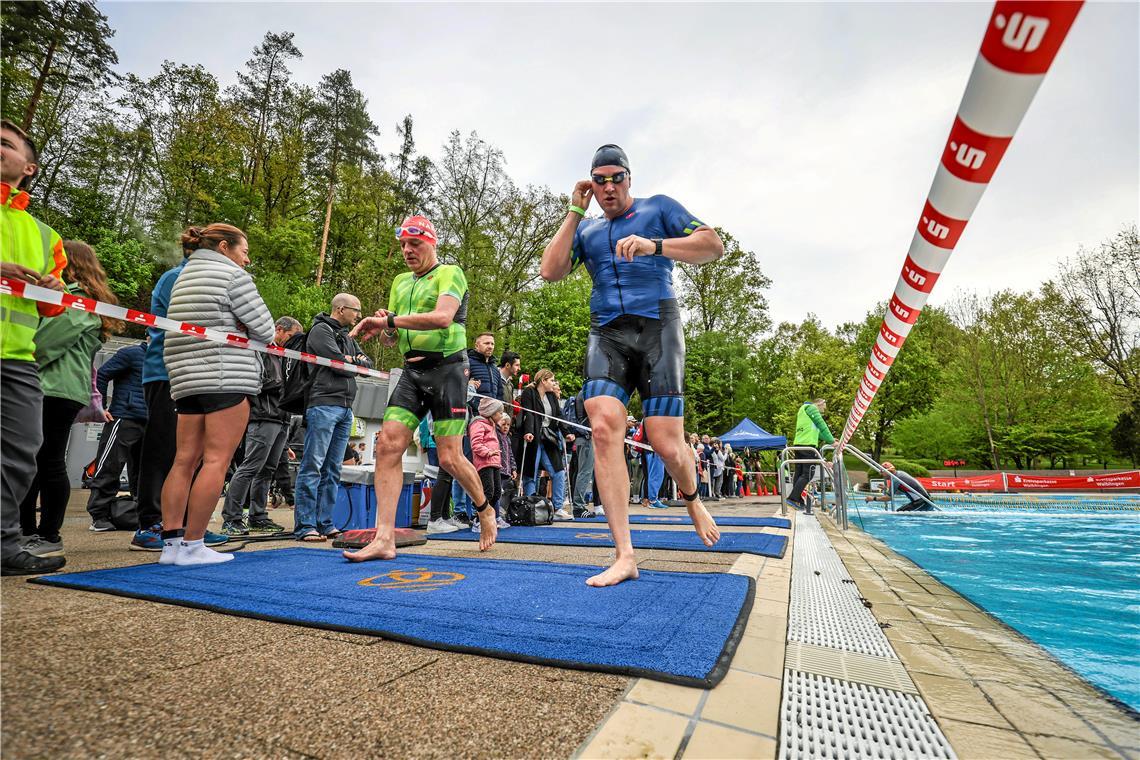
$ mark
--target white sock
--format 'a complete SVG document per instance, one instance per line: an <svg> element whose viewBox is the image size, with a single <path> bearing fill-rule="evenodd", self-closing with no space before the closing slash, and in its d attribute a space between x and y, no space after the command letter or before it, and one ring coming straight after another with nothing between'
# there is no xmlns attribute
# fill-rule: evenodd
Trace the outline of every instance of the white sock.
<svg viewBox="0 0 1140 760"><path fill-rule="evenodd" d="M163 548L158 563L164 565L176 564L176 559L180 551L180 546L183 539L179 536L163 540Z"/></svg>
<svg viewBox="0 0 1140 760"><path fill-rule="evenodd" d="M181 540L181 547L173 563L182 566L214 564L228 561L234 559L232 554L217 552L210 548L205 546L203 539L193 541Z"/></svg>

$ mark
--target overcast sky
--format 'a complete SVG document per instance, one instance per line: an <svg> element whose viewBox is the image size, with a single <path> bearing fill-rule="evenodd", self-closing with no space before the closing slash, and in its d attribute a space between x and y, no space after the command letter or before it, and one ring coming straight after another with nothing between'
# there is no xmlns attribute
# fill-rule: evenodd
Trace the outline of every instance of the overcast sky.
<svg viewBox="0 0 1140 760"><path fill-rule="evenodd" d="M511 178L565 192L586 175L592 150L606 141L623 145L631 160L635 195L670 194L705 221L723 227L758 254L774 284L768 295L774 320L799 321L812 310L829 326L860 318L874 302L890 296L980 44L993 4L519 4L515 5L242 3L116 3L101 4L113 27L121 71L152 75L164 59L205 65L227 86L266 31L293 31L304 58L291 65L296 78L312 85L333 68L349 69L381 131L381 152L396 150L396 121L412 112L419 148L434 158L450 130L475 131L505 152ZM1085 5L938 284L931 303L945 302L956 289L1034 288L1081 244L1092 245L1137 219L1140 202L1140 4L1090 3Z"/></svg>

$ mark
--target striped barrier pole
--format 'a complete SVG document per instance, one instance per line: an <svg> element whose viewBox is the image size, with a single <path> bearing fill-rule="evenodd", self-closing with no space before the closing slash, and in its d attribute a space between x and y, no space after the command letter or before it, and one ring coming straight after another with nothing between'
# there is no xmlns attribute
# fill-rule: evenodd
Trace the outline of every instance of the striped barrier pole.
<svg viewBox="0 0 1140 760"><path fill-rule="evenodd" d="M854 434L918 317L1045 76L1083 3L1009 0L996 3L914 235L838 445L841 450Z"/></svg>

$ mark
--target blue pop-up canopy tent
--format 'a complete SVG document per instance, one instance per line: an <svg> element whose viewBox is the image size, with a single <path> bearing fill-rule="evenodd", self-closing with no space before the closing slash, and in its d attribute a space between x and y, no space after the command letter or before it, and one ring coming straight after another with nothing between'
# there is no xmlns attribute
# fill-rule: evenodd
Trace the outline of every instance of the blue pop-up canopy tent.
<svg viewBox="0 0 1140 760"><path fill-rule="evenodd" d="M732 445L733 449L737 450L745 448L758 449L782 449L787 446L787 437L770 434L746 417L732 429L719 437L721 441Z"/></svg>

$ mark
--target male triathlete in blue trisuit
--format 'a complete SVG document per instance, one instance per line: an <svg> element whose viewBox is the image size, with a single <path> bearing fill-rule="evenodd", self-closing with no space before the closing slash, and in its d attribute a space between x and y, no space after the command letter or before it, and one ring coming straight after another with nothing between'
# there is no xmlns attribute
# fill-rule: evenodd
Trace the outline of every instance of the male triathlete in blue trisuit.
<svg viewBox="0 0 1140 760"><path fill-rule="evenodd" d="M590 179L576 182L567 216L542 256L541 275L547 282L562 279L578 264L584 264L593 281L584 396L595 446L595 477L618 554L612 567L586 581L592 586L607 586L638 577L628 521L629 478L623 451L627 405L634 388L639 392L645 417L644 431L683 495L697 534L710 547L719 539L719 530L699 499L693 457L684 440L683 417L684 340L680 312L672 282L673 261L703 265L723 255L723 244L716 232L687 212L677 201L663 195L635 199L631 196L629 162L624 151L615 145L603 145L593 156ZM584 218L591 199L596 198L605 218Z"/></svg>

